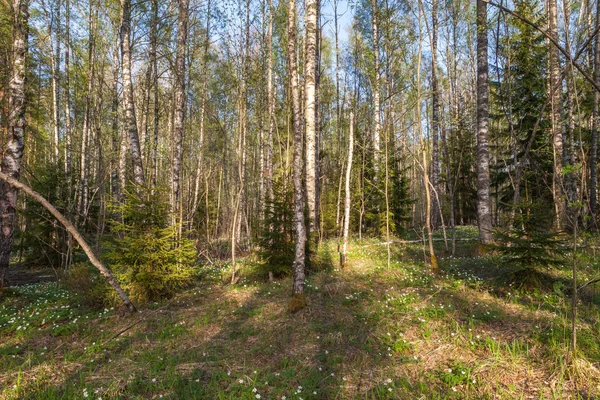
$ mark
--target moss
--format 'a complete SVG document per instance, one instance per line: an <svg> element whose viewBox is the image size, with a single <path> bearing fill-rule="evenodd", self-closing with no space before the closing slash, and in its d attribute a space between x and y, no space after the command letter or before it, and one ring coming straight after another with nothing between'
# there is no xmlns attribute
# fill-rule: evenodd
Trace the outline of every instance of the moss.
<svg viewBox="0 0 600 400"><path fill-rule="evenodd" d="M288 306L288 310L290 313L294 313L302 309L307 306L306 296L303 294L293 294L291 298Z"/></svg>

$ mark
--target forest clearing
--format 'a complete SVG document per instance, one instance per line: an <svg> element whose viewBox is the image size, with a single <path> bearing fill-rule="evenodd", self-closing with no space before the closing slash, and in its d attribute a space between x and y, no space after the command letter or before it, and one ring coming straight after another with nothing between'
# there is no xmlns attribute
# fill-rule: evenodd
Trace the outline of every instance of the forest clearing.
<svg viewBox="0 0 600 400"><path fill-rule="evenodd" d="M0 399L569 399L600 399L600 216L598 212L598 134L600 126L600 0L1 0L0 17Z"/></svg>
<svg viewBox="0 0 600 400"><path fill-rule="evenodd" d="M19 287L0 303L0 332L7 340L0 348L0 379L4 382L1 399L71 399L87 397L97 399L259 399L420 399L525 399L596 398L600 393L600 378L597 361L600 354L598 323L599 291L586 291L579 306L578 332L580 351L575 369L570 368L570 302L563 292L569 278L555 271L548 271L553 286L534 291L505 283L507 270L495 256L472 257L473 242L459 245L460 252L469 256L440 258L441 275L432 275L422 258L423 245L393 245L394 257L388 268L385 247L377 240L351 241L348 267L340 271L336 265L336 242L322 245L319 256L321 265L307 281L308 307L294 315L286 311L290 279L265 282L256 278L252 259L243 260L241 284L232 286L223 281L227 271L215 266L200 283L168 300L148 304L133 317L125 317L116 310L92 311L77 303L73 293L51 282ZM598 269L597 263L581 271L584 276ZM582 265L590 259L581 255Z"/></svg>

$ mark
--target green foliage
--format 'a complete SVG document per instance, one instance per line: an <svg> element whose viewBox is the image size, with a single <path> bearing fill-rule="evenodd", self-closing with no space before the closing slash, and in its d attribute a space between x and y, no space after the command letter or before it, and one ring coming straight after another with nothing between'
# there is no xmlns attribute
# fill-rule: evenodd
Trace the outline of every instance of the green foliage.
<svg viewBox="0 0 600 400"><path fill-rule="evenodd" d="M67 239L66 231L44 207L36 201L27 196L22 198L26 205L18 210L22 218L16 226L16 234L14 250L14 254L23 255L23 259L27 264L50 266L56 268L61 264L61 253L66 253ZM69 205L68 180L63 170L59 165L50 163L40 163L39 165L31 167L30 173L32 177L28 182L30 186L44 197L62 213L69 216Z"/></svg>
<svg viewBox="0 0 600 400"><path fill-rule="evenodd" d="M267 205L264 225L258 241L259 249L259 255L262 261L259 267L259 273L265 278L270 271L276 277L282 277L290 274L295 255L294 253L295 247L293 228L293 212L292 208L293 202L291 188L285 188L278 182L274 182L274 200Z"/></svg>
<svg viewBox="0 0 600 400"><path fill-rule="evenodd" d="M529 202L523 202L515 210L515 219L512 229L499 229L495 231L495 239L497 243L494 248L508 264L520 267L530 268L542 266L547 267L560 264L566 249L564 242L557 233L551 230L551 219L552 213L548 213L547 206Z"/></svg>
<svg viewBox="0 0 600 400"><path fill-rule="evenodd" d="M189 285L195 276L194 264L196 257L196 252L192 241L184 237L178 238L178 226L168 224L169 209L160 191L146 199L140 199L135 193L127 193L124 203L112 203L111 212L118 217L111 222L111 236L106 242L105 258L119 281L132 296L140 300L153 300L172 295L178 289Z"/></svg>
<svg viewBox="0 0 600 400"><path fill-rule="evenodd" d="M61 284L75 294L79 303L91 308L103 308L111 303L111 297L113 294L113 290L108 283L105 278L100 275L99 271L87 263L79 263L72 266L64 275L61 280Z"/></svg>

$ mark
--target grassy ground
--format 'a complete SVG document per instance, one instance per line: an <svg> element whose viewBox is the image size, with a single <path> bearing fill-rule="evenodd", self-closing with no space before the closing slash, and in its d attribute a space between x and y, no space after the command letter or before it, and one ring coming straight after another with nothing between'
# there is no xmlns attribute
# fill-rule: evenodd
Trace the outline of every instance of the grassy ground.
<svg viewBox="0 0 600 400"><path fill-rule="evenodd" d="M310 275L307 287L309 307L291 316L286 310L291 281L261 282L252 279L252 267L242 267L245 277L237 286L224 285L221 279L211 279L165 302L148 304L134 317L119 315L119 310L92 311L78 305L74 296L53 282L24 286L3 293L0 302L0 398L5 399L317 399L509 399L600 398L600 343L598 295L589 291L579 305L578 335L579 353L573 362L569 352L569 300L565 293L567 272L553 274L554 285L547 290L528 290L502 283L504 269L499 260L491 256L440 259L442 273L434 277L423 263L423 248L416 244L393 243L391 267L387 267L386 247L374 239L351 242L348 269L337 270L335 243L324 243L318 257L331 267ZM583 273L592 274L597 267L591 257L581 260ZM474 253L474 244L461 241L459 254Z"/></svg>

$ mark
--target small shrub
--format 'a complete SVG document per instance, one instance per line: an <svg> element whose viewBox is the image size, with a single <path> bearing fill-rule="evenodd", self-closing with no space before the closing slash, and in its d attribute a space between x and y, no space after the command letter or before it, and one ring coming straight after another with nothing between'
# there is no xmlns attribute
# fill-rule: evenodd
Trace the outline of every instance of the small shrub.
<svg viewBox="0 0 600 400"><path fill-rule="evenodd" d="M111 297L112 291L109 285L96 269L86 263L77 263L70 269L66 271L62 277L61 282L69 291L75 294L79 303L91 308L100 309L110 304L112 301Z"/></svg>
<svg viewBox="0 0 600 400"><path fill-rule="evenodd" d="M147 199L140 199L136 194L127 193L124 203L114 203L111 210L116 217L111 224L111 239L106 242L106 251L104 255L116 277L137 301L154 300L172 295L175 291L190 284L195 276L194 264L196 259L196 252L192 241L184 237L177 239L178 227L168 223L168 206L160 190Z"/></svg>
<svg viewBox="0 0 600 400"><path fill-rule="evenodd" d="M280 184L276 184L274 188L275 194L273 201L268 204L263 228L258 242L259 246L258 254L262 262L258 268L258 273L265 279L268 275L270 271L277 278L289 275L291 273L294 260L295 243L294 239L293 226L292 194L290 190L285 190Z"/></svg>

